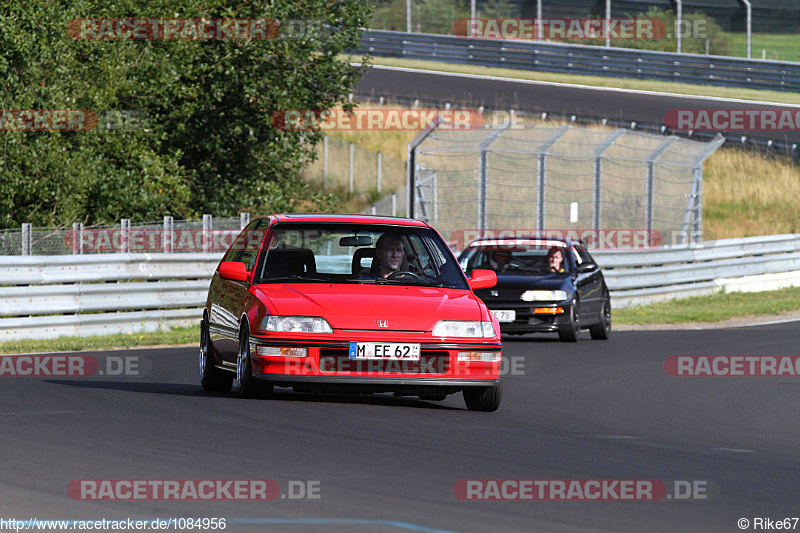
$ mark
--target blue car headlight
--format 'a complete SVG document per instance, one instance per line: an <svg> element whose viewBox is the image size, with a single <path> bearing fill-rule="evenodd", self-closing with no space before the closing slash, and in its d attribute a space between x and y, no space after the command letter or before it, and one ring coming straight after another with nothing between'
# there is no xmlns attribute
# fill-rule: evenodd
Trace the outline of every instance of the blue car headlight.
<svg viewBox="0 0 800 533"><path fill-rule="evenodd" d="M562 290L528 290L523 293L521 297L522 300L527 302L544 301L559 301L567 299L567 293Z"/></svg>

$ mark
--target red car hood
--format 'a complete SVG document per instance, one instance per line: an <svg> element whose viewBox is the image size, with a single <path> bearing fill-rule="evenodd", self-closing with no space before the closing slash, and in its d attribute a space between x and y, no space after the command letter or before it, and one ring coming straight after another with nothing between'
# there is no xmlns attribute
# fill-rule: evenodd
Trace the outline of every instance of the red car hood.
<svg viewBox="0 0 800 533"><path fill-rule="evenodd" d="M354 284L339 285L302 283L298 284L263 284L255 287L255 293L275 315L322 316L336 329L430 331L439 320L481 320L480 302L471 291L452 289L410 286ZM388 326L379 323L378 321L388 321Z"/></svg>

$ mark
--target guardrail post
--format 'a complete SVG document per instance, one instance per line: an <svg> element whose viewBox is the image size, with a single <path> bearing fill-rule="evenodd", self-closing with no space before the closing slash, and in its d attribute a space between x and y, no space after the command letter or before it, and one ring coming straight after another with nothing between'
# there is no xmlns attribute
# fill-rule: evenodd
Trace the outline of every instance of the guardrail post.
<svg viewBox="0 0 800 533"><path fill-rule="evenodd" d="M209 253L211 246L211 232L213 228L213 218L211 214L204 214L203 217L202 247L202 251L205 253Z"/></svg>
<svg viewBox="0 0 800 533"><path fill-rule="evenodd" d="M250 222L250 213L248 212L243 212L241 213L240 214L240 230L244 229Z"/></svg>
<svg viewBox="0 0 800 533"><path fill-rule="evenodd" d="M162 241L163 251L166 253L172 253L174 248L174 220L172 216L163 216L163 230Z"/></svg>
<svg viewBox="0 0 800 533"><path fill-rule="evenodd" d="M382 170L382 152L378 150L377 155L377 193L380 194L381 192Z"/></svg>
<svg viewBox="0 0 800 533"><path fill-rule="evenodd" d="M125 253L130 253L130 219L120 219L120 252Z"/></svg>
<svg viewBox="0 0 800 533"><path fill-rule="evenodd" d="M83 254L83 223L72 223L72 251L73 255L78 254Z"/></svg>
<svg viewBox="0 0 800 533"><path fill-rule="evenodd" d="M32 255L32 223L22 223L22 239L21 248L22 246L21 254L24 256L28 256Z"/></svg>

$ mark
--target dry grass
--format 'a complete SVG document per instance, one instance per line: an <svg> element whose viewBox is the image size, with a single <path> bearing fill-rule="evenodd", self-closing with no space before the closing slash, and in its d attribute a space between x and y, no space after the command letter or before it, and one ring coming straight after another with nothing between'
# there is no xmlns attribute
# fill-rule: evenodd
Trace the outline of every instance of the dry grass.
<svg viewBox="0 0 800 533"><path fill-rule="evenodd" d="M703 222L706 239L714 239L800 232L800 168L790 163L777 160L767 160L761 155L723 147L705 162L703 192L704 197Z"/></svg>

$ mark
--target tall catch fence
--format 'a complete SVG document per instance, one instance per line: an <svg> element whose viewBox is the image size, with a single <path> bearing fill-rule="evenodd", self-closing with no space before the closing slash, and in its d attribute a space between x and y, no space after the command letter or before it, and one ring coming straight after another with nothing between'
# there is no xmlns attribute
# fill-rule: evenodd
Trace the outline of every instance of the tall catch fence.
<svg viewBox="0 0 800 533"><path fill-rule="evenodd" d="M666 137L627 130L594 130L567 125L522 127L507 122L499 127L468 131L437 129L422 133L408 148L414 171L407 178L413 192L408 215L429 222L459 250L468 236L508 230L526 234L570 230L618 231L623 230L639 231L658 238L652 245L699 242L702 235L702 164L723 142L722 137L706 143L671 136ZM372 213L390 215L385 203L373 205Z"/></svg>

